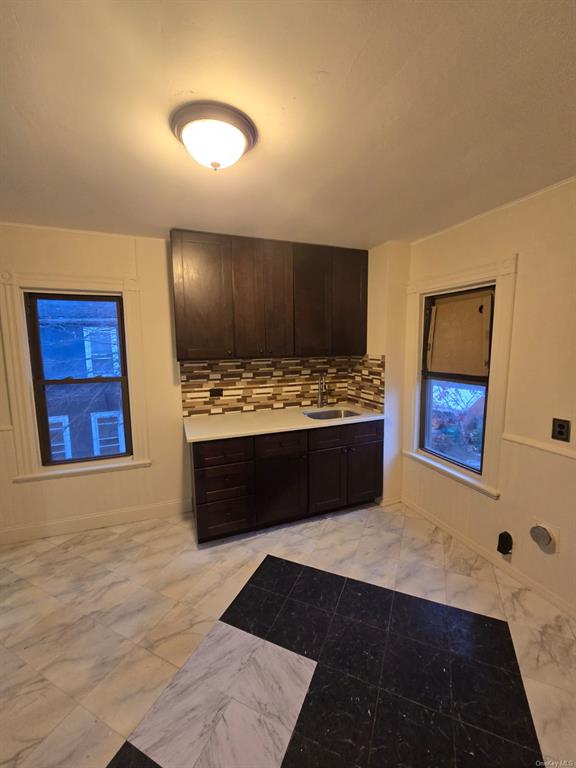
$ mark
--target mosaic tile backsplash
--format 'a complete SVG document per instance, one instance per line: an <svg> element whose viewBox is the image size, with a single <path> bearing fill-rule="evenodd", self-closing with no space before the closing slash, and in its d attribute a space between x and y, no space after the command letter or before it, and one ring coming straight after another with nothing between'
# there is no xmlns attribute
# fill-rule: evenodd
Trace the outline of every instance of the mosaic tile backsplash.
<svg viewBox="0 0 576 768"><path fill-rule="evenodd" d="M320 373L324 373L327 386L326 404L334 404L341 401L350 401L381 412L384 405L384 357L342 357L289 359L218 360L180 363L183 410L184 416L273 409L289 407L315 405L318 393L318 378ZM218 388L222 390L222 394L209 391Z"/></svg>

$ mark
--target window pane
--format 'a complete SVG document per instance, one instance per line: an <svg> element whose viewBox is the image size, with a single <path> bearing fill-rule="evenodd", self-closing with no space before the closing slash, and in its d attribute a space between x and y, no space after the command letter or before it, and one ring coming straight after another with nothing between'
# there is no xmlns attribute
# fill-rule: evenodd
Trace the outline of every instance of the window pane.
<svg viewBox="0 0 576 768"><path fill-rule="evenodd" d="M100 301L76 299L46 298L38 298L37 306L41 353L45 379L55 379L71 377L84 378L96 376L122 376L119 346L118 307L116 301Z"/></svg>
<svg viewBox="0 0 576 768"><path fill-rule="evenodd" d="M489 372L489 353L492 295L490 290L476 290L462 294L457 294L436 298L432 310L428 343L427 370L434 373L448 373L469 376L487 376Z"/></svg>
<svg viewBox="0 0 576 768"><path fill-rule="evenodd" d="M51 456L52 461L64 461L68 459L87 459L100 456L120 454L126 452L126 439L123 418L122 387L120 382L47 385L45 389L48 414Z"/></svg>
<svg viewBox="0 0 576 768"><path fill-rule="evenodd" d="M481 469L486 391L485 384L475 384L434 379L429 379L426 384L427 388L427 405L425 419L425 439L424 448L477 471Z"/></svg>

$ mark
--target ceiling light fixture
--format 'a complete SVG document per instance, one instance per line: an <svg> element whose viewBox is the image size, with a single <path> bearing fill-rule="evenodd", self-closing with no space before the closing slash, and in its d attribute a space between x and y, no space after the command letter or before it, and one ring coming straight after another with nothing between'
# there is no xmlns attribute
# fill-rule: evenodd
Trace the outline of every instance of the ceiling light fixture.
<svg viewBox="0 0 576 768"><path fill-rule="evenodd" d="M186 104L178 108L171 116L170 123L173 132L184 145L192 157L200 164L216 171L234 164L249 150L254 146L257 140L257 130L251 119L244 113L228 105L217 102L199 101Z"/></svg>

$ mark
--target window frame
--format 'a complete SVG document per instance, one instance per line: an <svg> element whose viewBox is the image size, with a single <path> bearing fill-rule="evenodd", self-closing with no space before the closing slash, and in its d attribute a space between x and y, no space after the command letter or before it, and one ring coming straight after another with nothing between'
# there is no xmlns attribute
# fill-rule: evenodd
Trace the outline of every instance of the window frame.
<svg viewBox="0 0 576 768"><path fill-rule="evenodd" d="M34 395L34 402L41 460L42 466L61 466L133 456L132 427L131 421L126 348L126 341L123 296L118 294L68 293L59 293L47 291L24 291L24 298L32 379ZM37 308L38 299L47 299L67 301L92 301L115 302L117 311L119 357L121 376L68 377L57 379L45 379L44 375ZM51 454L50 431L45 392L45 388L52 385L89 384L104 384L120 382L122 394L122 409L125 437L125 451L121 453L109 454L59 460L53 460Z"/></svg>
<svg viewBox="0 0 576 768"><path fill-rule="evenodd" d="M480 476L483 476L489 391L489 382L491 365L496 283L489 284L466 289L431 294L424 296L424 316L421 352L419 419L418 448L425 453L435 457ZM490 312L490 327L488 349L488 373L484 376L459 374L445 372L433 371L428 369L428 350L430 326L432 318L432 310L437 300L446 298L483 292L491 291L492 297ZM430 380L454 381L469 384L482 384L485 388L481 452L479 470L467 465L441 453L432 450L425 445L426 439L426 418L428 407L428 384Z"/></svg>

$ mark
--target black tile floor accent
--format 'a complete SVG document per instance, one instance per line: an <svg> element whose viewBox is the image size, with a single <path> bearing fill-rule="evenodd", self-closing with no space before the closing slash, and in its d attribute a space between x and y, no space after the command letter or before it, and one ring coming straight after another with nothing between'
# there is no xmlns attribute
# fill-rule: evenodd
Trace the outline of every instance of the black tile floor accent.
<svg viewBox="0 0 576 768"><path fill-rule="evenodd" d="M300 565L268 555L222 616L221 620L309 658L317 660L324 644L335 609L346 581L343 577Z"/></svg>
<svg viewBox="0 0 576 768"><path fill-rule="evenodd" d="M497 620L268 556L220 619L318 662L283 762L283 768L484 768L534 768L542 758L507 623Z"/></svg>
<svg viewBox="0 0 576 768"><path fill-rule="evenodd" d="M367 766L378 695L378 688L319 663L314 673L295 728L297 733L317 743L326 750L334 752L342 758L347 765Z"/></svg>
<svg viewBox="0 0 576 768"><path fill-rule="evenodd" d="M383 658L386 650L387 638L387 632L335 614L330 628L319 660L329 666L373 685L379 686Z"/></svg>
<svg viewBox="0 0 576 768"><path fill-rule="evenodd" d="M511 743L507 740L490 733L483 731L461 722L455 722L455 751L458 768L500 768L521 768L538 765L538 761L542 759L539 751L531 751L523 747Z"/></svg>
<svg viewBox="0 0 576 768"><path fill-rule="evenodd" d="M160 768L160 766L150 758L135 747L130 742L125 742L106 768Z"/></svg>
<svg viewBox="0 0 576 768"><path fill-rule="evenodd" d="M385 690L420 704L436 711L450 715L452 711L451 678L451 657L449 652L390 632L383 664L380 685Z"/></svg>
<svg viewBox="0 0 576 768"><path fill-rule="evenodd" d="M288 747L282 764L282 768L350 768L350 764L345 762L338 754L323 749L318 743L305 738L295 732L292 737Z"/></svg>
<svg viewBox="0 0 576 768"><path fill-rule="evenodd" d="M370 768L388 768L388 766L414 766L420 768L453 768L455 761L453 743L453 722L449 717L380 689L371 747Z"/></svg>

